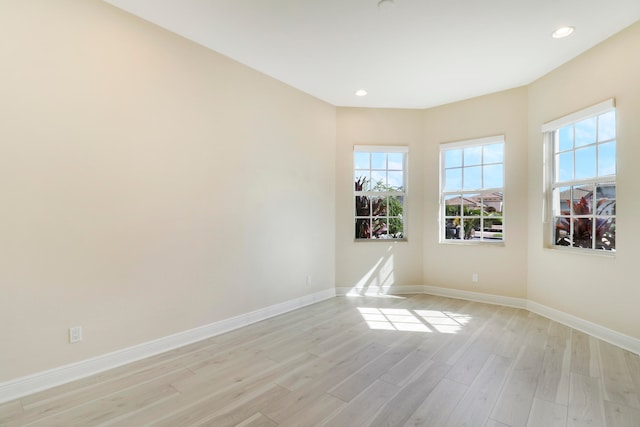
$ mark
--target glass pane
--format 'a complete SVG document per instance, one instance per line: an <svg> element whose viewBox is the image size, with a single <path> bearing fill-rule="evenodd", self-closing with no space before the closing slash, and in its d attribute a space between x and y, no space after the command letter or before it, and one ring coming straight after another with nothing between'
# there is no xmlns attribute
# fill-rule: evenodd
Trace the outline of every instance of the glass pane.
<svg viewBox="0 0 640 427"><path fill-rule="evenodd" d="M501 217L494 216L490 216L483 220L483 229L481 234L482 240L503 240L503 225Z"/></svg>
<svg viewBox="0 0 640 427"><path fill-rule="evenodd" d="M464 166L478 165L482 163L482 146L476 146L474 147L469 147L464 149Z"/></svg>
<svg viewBox="0 0 640 427"><path fill-rule="evenodd" d="M387 175L388 175L388 186L390 190L397 190L402 191L403 189L403 172L401 171L389 171Z"/></svg>
<svg viewBox="0 0 640 427"><path fill-rule="evenodd" d="M403 164L404 164L403 160L404 154L402 153L388 153L388 169L393 170L403 170Z"/></svg>
<svg viewBox="0 0 640 427"><path fill-rule="evenodd" d="M601 144L598 147L598 176L612 175L616 174L616 143L614 140L613 142Z"/></svg>
<svg viewBox="0 0 640 427"><path fill-rule="evenodd" d="M456 149L454 150L449 150L445 151L445 168L460 167L462 166L462 149Z"/></svg>
<svg viewBox="0 0 640 427"><path fill-rule="evenodd" d="M375 191L385 191L387 190L386 185L386 172L384 171L375 171L375 170L371 172L372 186L372 190Z"/></svg>
<svg viewBox="0 0 640 427"><path fill-rule="evenodd" d="M593 187L590 185L584 185L582 186L577 186L573 187L572 196L572 203L573 215L588 215L592 214L593 196Z"/></svg>
<svg viewBox="0 0 640 427"><path fill-rule="evenodd" d="M404 238L403 223L403 217L389 217L389 237L394 238Z"/></svg>
<svg viewBox="0 0 640 427"><path fill-rule="evenodd" d="M371 215L375 217L386 216L387 214L387 197L372 197L371 200Z"/></svg>
<svg viewBox="0 0 640 427"><path fill-rule="evenodd" d="M355 191L368 191L370 188L370 173L367 169L367 171L355 171L354 177L355 185Z"/></svg>
<svg viewBox="0 0 640 427"><path fill-rule="evenodd" d="M482 196L482 203L484 207L484 212L489 216L496 215L500 216L502 214L503 204L503 192L494 192L492 193L484 193Z"/></svg>
<svg viewBox="0 0 640 427"><path fill-rule="evenodd" d="M615 110L607 113L603 114L598 117L598 141L603 141L613 139L616 137L616 127Z"/></svg>
<svg viewBox="0 0 640 427"><path fill-rule="evenodd" d="M480 194L467 194L462 197L463 213L464 216L475 216L480 217L483 211L482 198Z"/></svg>
<svg viewBox="0 0 640 427"><path fill-rule="evenodd" d="M594 146L581 149L577 149L575 152L575 179L582 179L591 178L596 176L596 147Z"/></svg>
<svg viewBox="0 0 640 427"><path fill-rule="evenodd" d="M467 167L463 168L463 189L467 190L470 189L478 189L482 188L482 166L475 166L473 167Z"/></svg>
<svg viewBox="0 0 640 427"><path fill-rule="evenodd" d="M460 239L462 235L461 230L460 222L460 218L447 218L445 222L444 237L446 240L453 239Z"/></svg>
<svg viewBox="0 0 640 427"><path fill-rule="evenodd" d="M556 181L560 182L573 180L573 172L574 168L573 159L573 152L571 151L566 153L560 154L556 156Z"/></svg>
<svg viewBox="0 0 640 427"><path fill-rule="evenodd" d="M571 213L570 203L571 197L571 187L562 187L553 189L553 215L570 215Z"/></svg>
<svg viewBox="0 0 640 427"><path fill-rule="evenodd" d="M499 188L503 187L504 183L503 178L503 164L496 164L494 165L489 165L483 166L483 188Z"/></svg>
<svg viewBox="0 0 640 427"><path fill-rule="evenodd" d="M596 117L593 117L582 121L575 124L575 144L576 148L589 144L592 144L596 142Z"/></svg>
<svg viewBox="0 0 640 427"><path fill-rule="evenodd" d="M571 232L570 219L566 217L557 217L554 219L555 227L555 237L554 244L562 246L571 246Z"/></svg>
<svg viewBox="0 0 640 427"><path fill-rule="evenodd" d="M388 230L387 218L377 219L373 220L371 233L373 238L387 238Z"/></svg>
<svg viewBox="0 0 640 427"><path fill-rule="evenodd" d="M386 169L386 153L371 153L372 161L372 169Z"/></svg>
<svg viewBox="0 0 640 427"><path fill-rule="evenodd" d="M479 216L474 218L463 218L462 222L463 226L464 234L464 239L469 240L478 240L480 237L480 220Z"/></svg>
<svg viewBox="0 0 640 427"><path fill-rule="evenodd" d="M615 218L596 218L596 249L608 250L615 251L615 231L616 227Z"/></svg>
<svg viewBox="0 0 640 427"><path fill-rule="evenodd" d="M445 169L445 181L444 190L449 191L462 190L462 168L455 168L453 169Z"/></svg>
<svg viewBox="0 0 640 427"><path fill-rule="evenodd" d="M461 214L462 199L462 195L449 195L445 197L445 216L460 216Z"/></svg>
<svg viewBox="0 0 640 427"><path fill-rule="evenodd" d="M370 205L370 201L368 197L364 196L355 196L355 208L356 216L371 216Z"/></svg>
<svg viewBox="0 0 640 427"><path fill-rule="evenodd" d="M483 150L483 163L487 164L488 163L504 163L504 157L503 153L504 149L504 143L499 143L497 144L484 145Z"/></svg>
<svg viewBox="0 0 640 427"><path fill-rule="evenodd" d="M355 239L367 239L371 237L370 232L371 227L370 226L370 220L368 219L359 218L355 220Z"/></svg>
<svg viewBox="0 0 640 427"><path fill-rule="evenodd" d="M403 215L404 207L403 205L404 201L404 196L389 196L388 199L388 216L400 217Z"/></svg>
<svg viewBox="0 0 640 427"><path fill-rule="evenodd" d="M591 218L574 218L573 223L573 246L581 248L587 248L591 249L593 246L593 242L592 238L593 234L593 222Z"/></svg>
<svg viewBox="0 0 640 427"><path fill-rule="evenodd" d="M555 151L556 152L569 150L573 148L573 142L574 130L573 125L570 125L559 129L557 136Z"/></svg>
<svg viewBox="0 0 640 427"><path fill-rule="evenodd" d="M354 152L354 168L357 169L369 169L370 167L370 153L368 152Z"/></svg>
<svg viewBox="0 0 640 427"><path fill-rule="evenodd" d="M615 183L604 183L598 185L596 189L596 215L616 215L616 187Z"/></svg>

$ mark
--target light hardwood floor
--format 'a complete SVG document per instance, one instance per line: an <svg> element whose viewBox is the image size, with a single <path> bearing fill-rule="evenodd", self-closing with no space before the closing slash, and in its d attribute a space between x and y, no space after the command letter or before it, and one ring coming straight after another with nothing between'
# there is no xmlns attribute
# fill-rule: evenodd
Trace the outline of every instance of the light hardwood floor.
<svg viewBox="0 0 640 427"><path fill-rule="evenodd" d="M364 426L525 426L534 427L581 426L640 427L640 356L524 310L426 295L392 297L338 297L219 336L5 404L0 405L0 425L7 426L279 426L320 426L341 427Z"/></svg>

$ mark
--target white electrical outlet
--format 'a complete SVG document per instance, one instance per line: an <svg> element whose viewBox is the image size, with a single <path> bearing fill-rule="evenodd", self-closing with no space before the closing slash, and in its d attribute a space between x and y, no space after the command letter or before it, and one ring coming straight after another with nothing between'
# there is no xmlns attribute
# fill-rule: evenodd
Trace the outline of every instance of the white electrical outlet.
<svg viewBox="0 0 640 427"><path fill-rule="evenodd" d="M81 326L75 326L77 327L73 327L69 328L69 343L76 343L82 341L83 337L82 328Z"/></svg>
<svg viewBox="0 0 640 427"><path fill-rule="evenodd" d="M311 275L307 275L306 282L306 283L308 286L311 285Z"/></svg>
<svg viewBox="0 0 640 427"><path fill-rule="evenodd" d="M473 273L472 276L472 282L477 283L479 279L478 274L479 273Z"/></svg>

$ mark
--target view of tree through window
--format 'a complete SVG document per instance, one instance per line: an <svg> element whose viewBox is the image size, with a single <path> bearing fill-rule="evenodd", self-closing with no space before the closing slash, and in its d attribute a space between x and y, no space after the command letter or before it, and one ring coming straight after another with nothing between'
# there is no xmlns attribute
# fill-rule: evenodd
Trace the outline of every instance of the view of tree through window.
<svg viewBox="0 0 640 427"><path fill-rule="evenodd" d="M550 131L553 158L550 164L553 168L551 190L552 197L553 245L595 250L615 251L616 221L616 116L612 106L607 109L605 105L604 111L563 125Z"/></svg>
<svg viewBox="0 0 640 427"><path fill-rule="evenodd" d="M355 239L401 239L405 238L404 222L406 167L407 147L368 147L356 146L354 152L354 183L355 205Z"/></svg>
<svg viewBox="0 0 640 427"><path fill-rule="evenodd" d="M495 242L504 240L503 216L504 192L504 138L500 136L446 144L441 145L441 241L476 241Z"/></svg>

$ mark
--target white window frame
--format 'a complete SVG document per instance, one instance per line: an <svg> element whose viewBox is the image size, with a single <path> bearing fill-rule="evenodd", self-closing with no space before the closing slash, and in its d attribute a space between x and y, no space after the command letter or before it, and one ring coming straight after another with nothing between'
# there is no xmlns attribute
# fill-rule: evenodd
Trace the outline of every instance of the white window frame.
<svg viewBox="0 0 640 427"><path fill-rule="evenodd" d="M488 137L445 143L440 143L440 170L439 203L439 242L445 244L499 245L503 245L506 240L506 227L505 190L506 176L505 172L506 158L506 144L504 135L497 135ZM503 178L502 187L484 187L472 189L445 191L445 175L446 171L445 164L445 152L455 149L462 149L472 147L481 147L482 146L503 143L503 157L501 163L484 163L484 157L480 165L474 166L482 166L496 164L501 164L503 169ZM500 239L492 239L489 232L484 233L484 225L485 217L483 211L480 216L480 228L481 232L477 239L467 239L465 235L460 235L456 238L447 238L447 221L451 219L446 216L446 198L453 195L478 194L488 194L491 193L502 193L501 219L502 223ZM464 211L461 216L464 221ZM458 234L465 229L458 230ZM465 168L464 164L460 167Z"/></svg>
<svg viewBox="0 0 640 427"><path fill-rule="evenodd" d="M579 148L592 146L596 147L596 176L585 179L575 179L556 182L556 173L559 166L556 162L556 156L555 147L555 140L561 128L616 110L615 105L615 99L612 98L584 109L543 124L542 129L543 134L544 162L544 205L543 212L544 246L551 249L611 256L615 255L615 250L603 250L596 248L597 242L592 229L592 248L559 245L556 241L556 230L555 217L566 217L566 215L555 214L562 211L559 206L560 200L554 200L554 190L566 187L573 188L577 186L592 185L595 190L597 184L612 184L617 188L617 171L613 174L598 176L598 150L601 144L616 142L616 169L617 167L617 134L613 139L599 140L596 136L596 142ZM615 222L617 215L598 215L592 201L591 214L583 215L575 214L571 208L569 223L572 231L568 234L571 239L574 225L576 219L585 218L590 219L594 222L598 219L612 218ZM574 173L576 168L575 161L575 155L576 147L570 150L566 150L562 153L573 152L574 158L573 166ZM570 198L572 205L575 198L572 194ZM595 193L591 196L595 200Z"/></svg>
<svg viewBox="0 0 640 427"><path fill-rule="evenodd" d="M352 164L352 188L354 188L354 196L352 199L352 204L354 224L354 240L357 242L382 241L406 241L408 235L407 230L408 188L408 164L409 146L354 145ZM403 153L402 175L403 175L402 191L372 191L371 189L362 191L356 191L354 183L356 174L355 159L356 152L381 153ZM390 197L402 197L402 205L403 211L400 217L402 224L402 237L396 238L392 237L380 238L373 237L363 238L356 237L358 220L366 218L372 220L376 217L372 213L368 216L359 216L356 207L356 201L358 197L366 197L370 198L381 197ZM385 169L374 169L370 163L369 167L369 171L375 171L389 173L388 162ZM386 218L389 218L388 211Z"/></svg>

